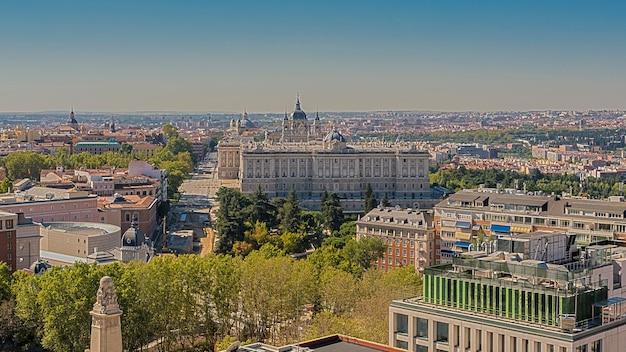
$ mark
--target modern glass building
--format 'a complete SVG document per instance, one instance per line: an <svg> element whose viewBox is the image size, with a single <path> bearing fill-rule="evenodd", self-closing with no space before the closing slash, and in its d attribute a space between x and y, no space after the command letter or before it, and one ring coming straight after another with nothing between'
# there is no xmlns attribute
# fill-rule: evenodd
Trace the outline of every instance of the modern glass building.
<svg viewBox="0 0 626 352"><path fill-rule="evenodd" d="M584 352L619 351L619 346L626 346L626 336L619 333L626 325L626 299L622 298L622 270L626 249L615 245L594 245L580 250L567 237L572 235L548 233L531 233L524 236L532 243L537 243L532 257L520 244L495 243L493 248L510 245L519 252L468 252L452 258L452 262L426 268L423 275L423 296L393 302L390 308L390 345L407 350L423 352L456 351ZM549 250L550 244L570 244ZM547 256L553 259L548 262L535 259Z"/></svg>

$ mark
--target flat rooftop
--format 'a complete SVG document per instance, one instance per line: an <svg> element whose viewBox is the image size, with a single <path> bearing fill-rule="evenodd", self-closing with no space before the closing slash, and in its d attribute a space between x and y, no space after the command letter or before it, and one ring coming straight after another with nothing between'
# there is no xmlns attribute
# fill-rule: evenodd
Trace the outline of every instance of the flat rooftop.
<svg viewBox="0 0 626 352"><path fill-rule="evenodd" d="M277 347L260 343L255 343L248 345L239 347L237 351L252 352L291 352L298 351L305 352L309 351L324 352L387 352L395 352L406 351L400 349L377 343L342 335L332 335L317 339L303 342L298 345L290 345L281 347Z"/></svg>
<svg viewBox="0 0 626 352"><path fill-rule="evenodd" d="M56 231L62 231L73 234L78 235L89 236L97 236L109 233L111 233L122 230L118 226L114 225L98 223L78 222L47 222L40 225L46 228L50 228Z"/></svg>

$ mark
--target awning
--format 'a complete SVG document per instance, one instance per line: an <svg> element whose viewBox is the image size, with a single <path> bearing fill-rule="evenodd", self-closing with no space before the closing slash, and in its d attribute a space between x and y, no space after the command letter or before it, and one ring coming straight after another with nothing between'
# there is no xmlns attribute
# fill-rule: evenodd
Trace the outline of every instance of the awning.
<svg viewBox="0 0 626 352"><path fill-rule="evenodd" d="M478 231L479 229L480 231L480 225L478 224L476 224L472 226L472 230Z"/></svg>
<svg viewBox="0 0 626 352"><path fill-rule="evenodd" d="M472 245L471 244L470 242L460 241L455 242L455 244L456 247L464 248L468 248Z"/></svg>
<svg viewBox="0 0 626 352"><path fill-rule="evenodd" d="M531 232L531 228L525 227L520 227L513 226L510 230L511 232L520 233L527 233Z"/></svg>
<svg viewBox="0 0 626 352"><path fill-rule="evenodd" d="M491 232L495 232L510 233L511 231L511 227L506 225L496 225L494 224L490 226Z"/></svg>
<svg viewBox="0 0 626 352"><path fill-rule="evenodd" d="M441 253L444 254L452 254L452 255L456 253L455 251L451 250L441 250Z"/></svg>
<svg viewBox="0 0 626 352"><path fill-rule="evenodd" d="M458 228L466 229L470 229L471 225L471 223L470 222L462 221L457 221L455 225Z"/></svg>
<svg viewBox="0 0 626 352"><path fill-rule="evenodd" d="M464 232L458 231L456 232L455 233L455 238L458 240L467 240L471 239L472 234L468 232Z"/></svg>

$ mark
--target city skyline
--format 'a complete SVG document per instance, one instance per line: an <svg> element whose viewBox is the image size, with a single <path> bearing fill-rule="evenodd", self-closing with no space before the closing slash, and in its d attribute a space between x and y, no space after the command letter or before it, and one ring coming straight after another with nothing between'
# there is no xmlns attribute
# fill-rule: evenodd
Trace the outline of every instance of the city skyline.
<svg viewBox="0 0 626 352"><path fill-rule="evenodd" d="M527 2L521 3L444 1L433 3L393 1L378 4L322 1L313 3L270 2L126 2L87 3L75 1L53 2L16 2L0 6L0 42L3 48L0 64L0 112L65 111L73 105L76 111L105 112L156 111L242 111L276 113L291 109L299 91L304 111L345 111L404 110L459 111L624 109L626 49L619 45L626 26L620 18L626 4L615 1L598 4L579 1Z"/></svg>

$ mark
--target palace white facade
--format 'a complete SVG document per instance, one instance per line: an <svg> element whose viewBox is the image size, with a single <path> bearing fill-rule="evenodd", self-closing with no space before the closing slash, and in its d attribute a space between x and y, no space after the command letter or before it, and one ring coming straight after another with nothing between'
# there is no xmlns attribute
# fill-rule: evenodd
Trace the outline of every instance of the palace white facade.
<svg viewBox="0 0 626 352"><path fill-rule="evenodd" d="M295 110L289 115L285 115L280 140L273 140L267 133L264 142L254 142L252 138L240 135L241 128L234 130L232 134L221 141L218 146L218 177L224 184L229 183L246 194L251 194L259 187L272 198L287 196L293 186L303 207L314 210L318 209L321 196L325 191L339 193L345 211L362 211L365 188L369 183L379 203L386 193L392 205L415 208L432 206L435 201L431 199L428 171L429 153L416 149L415 144L381 142L359 143L347 143L344 137L335 128L324 135L317 115L313 124L309 124L298 99Z"/></svg>

